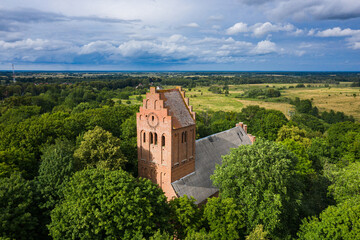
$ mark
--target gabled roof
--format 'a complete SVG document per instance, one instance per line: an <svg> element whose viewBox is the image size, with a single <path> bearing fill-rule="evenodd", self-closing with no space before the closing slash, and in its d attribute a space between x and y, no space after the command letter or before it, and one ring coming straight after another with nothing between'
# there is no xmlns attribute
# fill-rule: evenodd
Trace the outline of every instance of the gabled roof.
<svg viewBox="0 0 360 240"><path fill-rule="evenodd" d="M179 90L180 89L171 89L167 90L157 90L160 94L160 98L164 101L164 107L168 109L169 111L170 116L172 116L173 122L173 128L177 129L178 128L186 127L195 124L195 121L189 109L189 108L185 102L184 98L181 94Z"/></svg>
<svg viewBox="0 0 360 240"><path fill-rule="evenodd" d="M176 193L180 196L187 195L188 197L193 196L196 200L196 204L199 204L220 190L214 187L210 178L215 169L215 164L222 164L222 156L228 154L231 148L236 148L242 145L252 144L250 139L242 127L239 126L201 139L196 141L196 151L195 172L192 173L172 183L172 185Z"/></svg>

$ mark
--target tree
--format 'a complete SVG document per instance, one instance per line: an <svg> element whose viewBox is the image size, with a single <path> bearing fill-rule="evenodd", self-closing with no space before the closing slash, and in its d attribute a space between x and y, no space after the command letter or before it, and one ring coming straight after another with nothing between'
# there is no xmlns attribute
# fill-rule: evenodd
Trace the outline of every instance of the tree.
<svg viewBox="0 0 360 240"><path fill-rule="evenodd" d="M63 140L57 139L53 145L48 145L44 147L42 151L41 162L39 169L39 175L37 178L37 182L39 190L45 200L45 202L42 207L51 211L59 201L62 195L61 192L65 182L71 177L75 170L73 156L74 147L72 143L67 140Z"/></svg>
<svg viewBox="0 0 360 240"><path fill-rule="evenodd" d="M169 208L162 190L145 178L136 179L124 171L120 170L111 171L102 169L87 169L75 173L64 189L64 200L59 204L55 208L51 213L51 222L49 226L50 234L54 239L111 239L115 238L124 239L129 239L140 234L146 239L155 234L158 229L162 231L169 230Z"/></svg>
<svg viewBox="0 0 360 240"><path fill-rule="evenodd" d="M288 122L284 114L279 111L275 110L267 110L263 108L258 109L256 108L249 108L248 110L244 110L246 115L251 113L251 111L256 111L255 115L249 119L249 127L248 131L252 134L258 137L262 137L269 140L276 140L279 129Z"/></svg>
<svg viewBox="0 0 360 240"><path fill-rule="evenodd" d="M266 235L267 237L267 232L263 230L263 225L257 225L253 231L247 236L246 235L246 240L267 240Z"/></svg>
<svg viewBox="0 0 360 240"><path fill-rule="evenodd" d="M358 195L341 203L336 206L331 206L322 212L319 217L314 217L304 220L302 224L298 233L299 239L307 239L340 240L347 240L360 239L360 196Z"/></svg>
<svg viewBox="0 0 360 240"><path fill-rule="evenodd" d="M324 133L325 131L329 126L325 121L314 116L309 114L300 114L298 113L291 117L291 120L299 125L300 127L305 128L308 130L317 131Z"/></svg>
<svg viewBox="0 0 360 240"><path fill-rule="evenodd" d="M238 206L233 198L218 198L214 197L209 199L204 209L204 218L209 226L211 236L215 239L241 239L244 235L245 230L244 215L239 205Z"/></svg>
<svg viewBox="0 0 360 240"><path fill-rule="evenodd" d="M360 139L360 123L344 122L334 124L330 127L326 133L326 139L328 144L331 148L330 150L332 163L341 164L345 165L351 162L358 160L360 157L360 145L358 140Z"/></svg>
<svg viewBox="0 0 360 240"><path fill-rule="evenodd" d="M359 195L360 191L360 162L355 162L343 168L330 172L331 177L330 177L333 182L333 184L329 186L329 192L332 193L337 203L343 202L348 199L355 196Z"/></svg>
<svg viewBox="0 0 360 240"><path fill-rule="evenodd" d="M310 139L305 136L307 135L306 131L295 126L291 126L285 125L279 129L276 141L281 142L279 141L284 141L285 139L289 139L306 144L306 145L310 145Z"/></svg>
<svg viewBox="0 0 360 240"><path fill-rule="evenodd" d="M196 204L194 198L188 198L185 194L185 196L173 199L169 203L171 210L171 221L173 226L175 230L175 234L177 238L182 239L191 231L195 231L199 229L201 225L201 214L200 210Z"/></svg>
<svg viewBox="0 0 360 240"><path fill-rule="evenodd" d="M138 159L137 158L137 131L136 129L137 125L136 118L135 114L124 121L121 125L122 134L121 135L121 143L120 147L122 152L123 152L127 159L126 168L127 171L130 172L135 176L137 176L138 171L137 164Z"/></svg>
<svg viewBox="0 0 360 240"><path fill-rule="evenodd" d="M223 157L223 162L221 166L217 166L213 176L211 177L214 183L220 190L220 196L226 198L231 197L235 199L237 204L241 205L245 215L245 222L248 229L254 229L256 225L263 224L265 228L273 238L283 238L296 230L298 216L301 203L301 195L302 185L299 175L296 170L297 159L295 155L287 150L282 146L273 142L262 140L258 140L252 145L244 145L230 151L230 154Z"/></svg>
<svg viewBox="0 0 360 240"><path fill-rule="evenodd" d="M74 155L77 164L79 169L86 167L95 167L95 166L113 170L116 169L121 169L127 161L120 149L121 143L120 139L114 136L109 132L97 126L92 130L87 131L84 135L81 143L78 149L75 150Z"/></svg>
<svg viewBox="0 0 360 240"><path fill-rule="evenodd" d="M19 173L14 173L9 177L0 179L0 238L19 239L37 239L36 231L38 226L38 220L36 216L37 209L34 200L34 193L33 188L30 182L22 178Z"/></svg>

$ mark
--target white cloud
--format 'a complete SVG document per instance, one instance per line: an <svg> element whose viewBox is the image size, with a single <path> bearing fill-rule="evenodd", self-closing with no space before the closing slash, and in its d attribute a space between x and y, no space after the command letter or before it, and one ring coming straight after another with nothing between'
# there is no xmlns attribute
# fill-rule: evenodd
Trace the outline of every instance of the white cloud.
<svg viewBox="0 0 360 240"><path fill-rule="evenodd" d="M171 36L167 39L165 40L169 42L175 42L173 43L178 42L184 42L188 39L187 38L180 34L175 34Z"/></svg>
<svg viewBox="0 0 360 240"><path fill-rule="evenodd" d="M7 42L0 40L0 47L4 49L26 49L39 50L50 49L51 47L51 45L49 41L48 40L38 39L32 40L34 39L27 38L29 39L11 42Z"/></svg>
<svg viewBox="0 0 360 240"><path fill-rule="evenodd" d="M308 36L313 36L314 35L316 30L314 29L310 29L308 32Z"/></svg>
<svg viewBox="0 0 360 240"><path fill-rule="evenodd" d="M198 24L194 22L190 23L182 26L192 28L196 28L200 27L199 24Z"/></svg>
<svg viewBox="0 0 360 240"><path fill-rule="evenodd" d="M92 42L81 47L79 54L90 54L96 52L107 52L109 53L116 50L116 47L112 44L106 41L94 41L96 42Z"/></svg>
<svg viewBox="0 0 360 240"><path fill-rule="evenodd" d="M269 22L262 23L258 23L248 27L247 23L239 22L234 25L226 30L226 34L230 35L234 35L240 33L252 32L254 37L259 37L263 36L272 32L277 32L281 31L290 32L295 30L294 34L301 34L303 30L299 29L295 29L294 25L290 24L273 24Z"/></svg>
<svg viewBox="0 0 360 240"><path fill-rule="evenodd" d="M354 50L360 49L360 42L354 42L351 47L352 49L356 49Z"/></svg>
<svg viewBox="0 0 360 240"><path fill-rule="evenodd" d="M275 43L268 40L265 40L258 42L256 46L252 51L252 53L257 54L266 54L274 52L276 52L276 45Z"/></svg>
<svg viewBox="0 0 360 240"><path fill-rule="evenodd" d="M343 29L340 28L340 27L336 27L331 29L325 29L327 30L317 32L317 34L315 35L322 37L339 37L350 36L358 34L360 34L360 30L353 30L349 28Z"/></svg>
<svg viewBox="0 0 360 240"><path fill-rule="evenodd" d="M241 22L234 24L234 25L226 30L226 34L231 35L235 35L235 34L247 32L248 30L247 24L242 22Z"/></svg>
<svg viewBox="0 0 360 240"><path fill-rule="evenodd" d="M254 36L259 37L260 37L267 34L271 32L275 32L284 31L288 32L293 30L294 28L295 27L291 24L282 25L280 24L273 24L269 22L264 22L266 23L258 23L254 25L251 27L253 32Z"/></svg>
<svg viewBox="0 0 360 240"><path fill-rule="evenodd" d="M158 56L165 57L170 57L173 59L180 59L189 56L191 53L187 47L183 45L178 45L174 43L169 42L147 41L142 41L130 40L119 45L118 49L120 54L125 57L148 57L146 56L154 57Z"/></svg>

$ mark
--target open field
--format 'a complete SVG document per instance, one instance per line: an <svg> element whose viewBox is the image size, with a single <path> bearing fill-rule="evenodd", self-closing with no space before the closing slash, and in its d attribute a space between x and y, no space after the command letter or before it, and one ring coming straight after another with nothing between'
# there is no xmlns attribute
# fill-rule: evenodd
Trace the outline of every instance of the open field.
<svg viewBox="0 0 360 240"><path fill-rule="evenodd" d="M208 91L208 87L197 87L186 92L188 98L190 96L190 103L194 108L195 111L213 110L216 111L239 111L244 107L251 105L257 105L269 109L274 109L282 111L287 116L288 111L294 109L294 106L288 103L278 102L271 102L264 99L249 99L235 98L235 96L244 92L244 90L252 88L266 88L267 85L278 88L286 88L280 91L283 97L293 98L298 97L301 99L312 99L314 105L318 107L320 111L331 110L343 112L348 115L353 115L356 120L360 121L360 88L351 88L346 86L350 83L342 83L338 85L331 85L325 88L323 84L311 84L318 87L294 88L289 88L289 86L294 86L297 84L261 84L243 85L229 86L229 93L228 97L223 94L215 94ZM357 97L353 97L355 93Z"/></svg>
<svg viewBox="0 0 360 240"><path fill-rule="evenodd" d="M266 89L266 87L274 87L281 90L282 97L285 97L293 99L298 96L301 99L312 99L314 106L318 107L320 111L327 111L331 110L343 112L347 115L352 115L358 121L360 121L360 88L354 88L348 87L350 83L341 83L337 85L333 84L325 88L324 84L310 84L314 87L296 88L294 87L298 84L255 84L233 85L229 85L229 95L225 97L225 94L215 94L209 91L208 92L209 87L197 87L190 90L185 87L186 96L190 98L190 105L192 105L195 111L206 111L210 110L217 111L239 111L243 108L250 105L258 105L267 109L273 109L281 111L288 117L289 110L294 110L294 106L286 102L276 102L271 99L263 99L235 98L240 94L249 89L256 88ZM136 99L136 96L130 96L130 104L142 104ZM126 104L127 100L121 100L122 104ZM165 88L174 88L174 86L168 86ZM113 100L118 101L118 99Z"/></svg>

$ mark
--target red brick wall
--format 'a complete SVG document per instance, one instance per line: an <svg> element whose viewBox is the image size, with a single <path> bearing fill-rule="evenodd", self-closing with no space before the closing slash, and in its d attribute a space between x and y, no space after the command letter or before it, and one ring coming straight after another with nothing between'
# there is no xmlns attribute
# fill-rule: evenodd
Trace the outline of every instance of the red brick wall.
<svg viewBox="0 0 360 240"><path fill-rule="evenodd" d="M190 126L179 129L173 129L172 118L168 113L168 109L164 108L164 102L160 98L160 94L156 92L155 88L151 88L149 93L146 94L146 99L143 100L143 105L137 115L137 135L138 157L138 168L139 176L147 178L160 186L163 190L168 198L177 197L171 185L171 182L179 179L195 171L195 125ZM165 136L165 144L163 147L163 140L162 136ZM186 94L182 93L183 97Z"/></svg>

